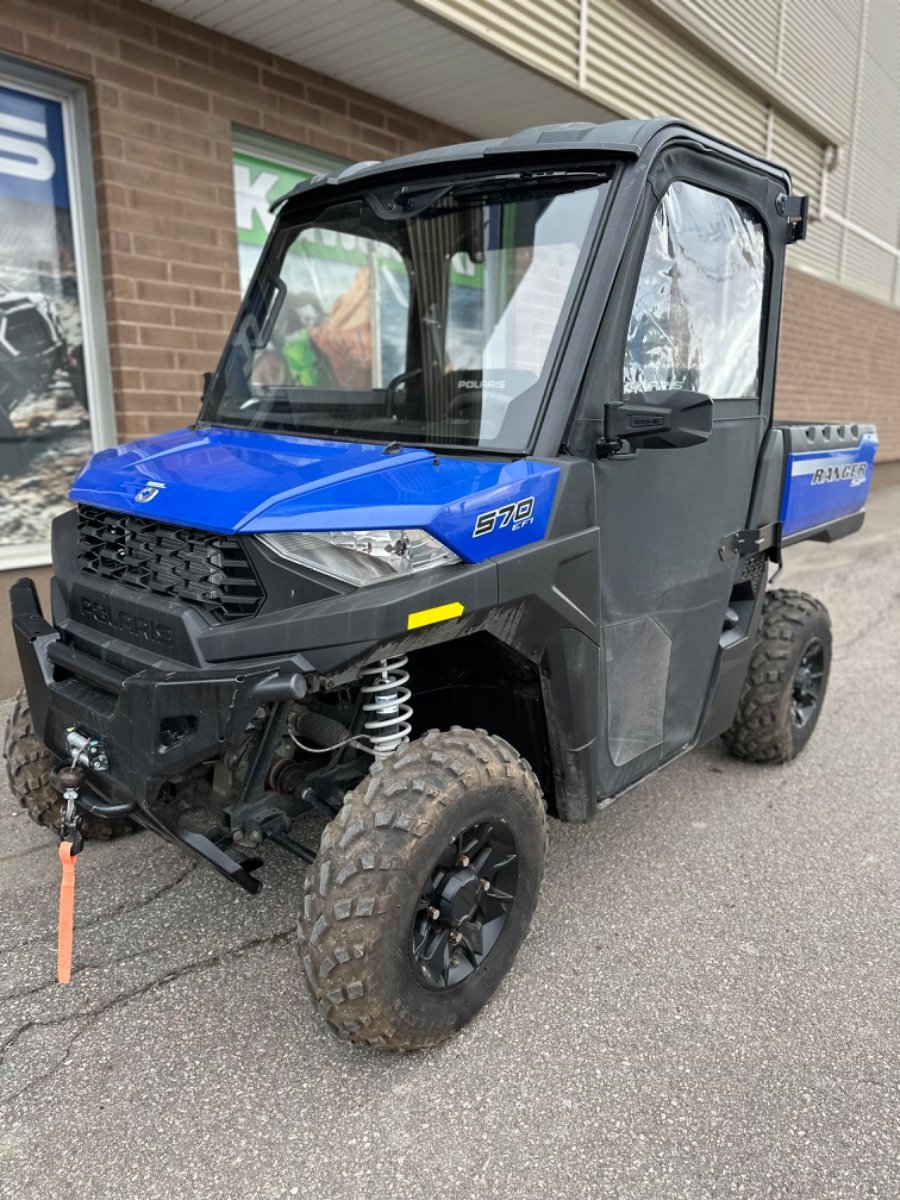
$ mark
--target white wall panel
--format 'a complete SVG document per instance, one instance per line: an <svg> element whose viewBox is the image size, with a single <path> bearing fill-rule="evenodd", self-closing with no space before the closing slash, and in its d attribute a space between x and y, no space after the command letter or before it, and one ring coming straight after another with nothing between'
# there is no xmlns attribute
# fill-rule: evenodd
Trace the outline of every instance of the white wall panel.
<svg viewBox="0 0 900 1200"><path fill-rule="evenodd" d="M628 116L647 117L663 113L684 117L717 134L761 153L765 146L766 106L761 100L750 95L696 51L655 22L642 10L622 0L590 0L588 21L587 90L606 105Z"/></svg>

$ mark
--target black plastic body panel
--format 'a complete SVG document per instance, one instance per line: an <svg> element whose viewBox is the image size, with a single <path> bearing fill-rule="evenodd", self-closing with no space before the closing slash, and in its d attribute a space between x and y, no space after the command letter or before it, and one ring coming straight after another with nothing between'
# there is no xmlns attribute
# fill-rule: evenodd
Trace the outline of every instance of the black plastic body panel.
<svg viewBox="0 0 900 1200"><path fill-rule="evenodd" d="M103 740L109 752L110 771L91 775L91 788L111 804L133 799L146 808L156 797L164 784L196 764L219 755L223 745L235 742L258 707L260 686L268 681L281 680L285 697L291 694L291 682L303 676L309 665L296 657L257 666L245 674L209 670L145 669L119 680L97 673L98 660L71 650L60 662L53 650L61 645L59 633L44 618L31 580L20 580L11 591L13 627L36 734L59 759L67 758L66 730L74 725ZM193 731L175 745L164 746L159 732L163 721L184 716L192 718Z"/></svg>
<svg viewBox="0 0 900 1200"><path fill-rule="evenodd" d="M863 525L865 518L864 510L794 534L782 538L782 546L787 547L807 540L831 543L858 531Z"/></svg>
<svg viewBox="0 0 900 1200"><path fill-rule="evenodd" d="M765 595L765 581L763 578L752 600L744 604L740 624L732 630L724 631L719 640L719 647L712 685L709 690L707 704L697 742L702 744L715 738L729 728L735 715L757 636Z"/></svg>
<svg viewBox="0 0 900 1200"><path fill-rule="evenodd" d="M760 528L777 521L780 510L786 458L783 439L780 429L770 428L766 433L759 455L752 498L746 527L752 529Z"/></svg>
<svg viewBox="0 0 900 1200"><path fill-rule="evenodd" d="M864 436L876 432L875 425L862 423L812 422L801 422L776 420L775 426L783 435L786 453L800 453L812 451L825 451L856 447Z"/></svg>

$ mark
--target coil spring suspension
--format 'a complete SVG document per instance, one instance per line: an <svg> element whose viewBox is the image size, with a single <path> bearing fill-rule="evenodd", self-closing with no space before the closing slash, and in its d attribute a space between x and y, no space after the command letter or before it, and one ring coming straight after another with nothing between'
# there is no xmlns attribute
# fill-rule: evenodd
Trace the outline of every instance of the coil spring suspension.
<svg viewBox="0 0 900 1200"><path fill-rule="evenodd" d="M404 670L408 660L405 655L368 664L360 672L362 681L360 690L363 696L362 710L367 716L362 729L376 757L384 757L391 754L408 741L411 730L410 719L413 711L409 703L411 692L406 686L410 674Z"/></svg>

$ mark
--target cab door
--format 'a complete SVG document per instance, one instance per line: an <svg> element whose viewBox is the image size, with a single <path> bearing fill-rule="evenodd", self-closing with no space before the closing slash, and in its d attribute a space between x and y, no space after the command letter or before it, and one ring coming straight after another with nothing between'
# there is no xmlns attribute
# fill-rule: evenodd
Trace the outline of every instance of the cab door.
<svg viewBox="0 0 900 1200"><path fill-rule="evenodd" d="M739 561L720 552L724 538L746 526L757 461L769 420L775 334L765 318L781 299L772 292L782 250L773 258L769 207L774 221L776 184L768 179L755 184L749 172L690 165L690 155L663 160L651 181L626 284L620 280L620 320L601 346L606 399L652 400L654 391L682 389L708 395L714 402L713 431L705 444L681 449L634 449L596 462L595 481L601 556L602 689L599 740L599 795L612 796L694 743L700 730Z"/></svg>

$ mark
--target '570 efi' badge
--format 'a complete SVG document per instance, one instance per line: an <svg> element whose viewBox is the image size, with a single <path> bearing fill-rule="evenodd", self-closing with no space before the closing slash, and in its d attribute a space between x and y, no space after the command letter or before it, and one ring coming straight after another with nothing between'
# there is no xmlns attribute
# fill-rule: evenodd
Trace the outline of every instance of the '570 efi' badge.
<svg viewBox="0 0 900 1200"><path fill-rule="evenodd" d="M514 530L524 527L533 521L534 497L527 497L513 504L509 504L485 512L477 516L473 533L475 538L509 526Z"/></svg>
<svg viewBox="0 0 900 1200"><path fill-rule="evenodd" d="M140 503L146 503L152 500L158 495L160 490L164 489L166 485L161 482L149 481L136 493L135 500Z"/></svg>

